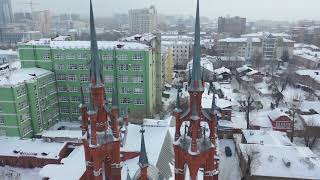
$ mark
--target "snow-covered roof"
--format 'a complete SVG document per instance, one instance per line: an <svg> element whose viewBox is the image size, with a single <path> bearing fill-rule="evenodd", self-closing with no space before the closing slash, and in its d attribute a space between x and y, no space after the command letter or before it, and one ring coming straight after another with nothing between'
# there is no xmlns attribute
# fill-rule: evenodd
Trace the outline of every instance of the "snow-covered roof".
<svg viewBox="0 0 320 180"><path fill-rule="evenodd" d="M300 103L299 109L303 112L309 112L311 109L317 112L318 113L320 113L320 102L318 101L305 101L305 100L301 102Z"/></svg>
<svg viewBox="0 0 320 180"><path fill-rule="evenodd" d="M235 43L244 43L251 42L260 43L261 41L261 39L259 38L248 38L244 37L246 38L230 38L220 39L219 42Z"/></svg>
<svg viewBox="0 0 320 180"><path fill-rule="evenodd" d="M319 83L320 83L320 70L311 70L305 69L307 70L298 70L295 72L299 75L304 76L308 76L313 79Z"/></svg>
<svg viewBox="0 0 320 180"><path fill-rule="evenodd" d="M171 116L169 116L169 117L163 120L149 119L144 119L143 122L144 126L157 127L168 127L172 126L173 117Z"/></svg>
<svg viewBox="0 0 320 180"><path fill-rule="evenodd" d="M30 156L39 158L60 159L59 154L66 144L67 143L48 143L43 141L39 139L21 139L14 137L6 137L0 136L0 145L1 143L0 154L2 156Z"/></svg>
<svg viewBox="0 0 320 180"><path fill-rule="evenodd" d="M277 108L273 110L268 114L268 116L270 119L270 120L274 121L278 119L280 117L284 116L288 117L288 115L283 112L283 111L278 108Z"/></svg>
<svg viewBox="0 0 320 180"><path fill-rule="evenodd" d="M7 73L0 76L0 87L10 87L18 85L22 83L31 81L36 79L47 75L52 74L52 72L44 69L38 68L24 68L22 69L14 70L7 72Z"/></svg>
<svg viewBox="0 0 320 180"><path fill-rule="evenodd" d="M42 133L42 137L53 138L66 138L75 139L79 139L79 140L83 138L82 131L70 130L47 130Z"/></svg>
<svg viewBox="0 0 320 180"><path fill-rule="evenodd" d="M201 67L202 67L210 71L211 72L215 71L213 69L213 65L211 61L205 57L202 57L200 63L201 61ZM191 62L188 62L187 68L187 72L190 70L192 70L193 60L189 61Z"/></svg>
<svg viewBox="0 0 320 180"><path fill-rule="evenodd" d="M129 37L125 37L120 40L123 41L137 41L135 42L144 41L149 42L151 40L156 37L156 36L151 33L147 33L143 34L137 34Z"/></svg>
<svg viewBox="0 0 320 180"><path fill-rule="evenodd" d="M84 148L83 146L79 146L74 149L69 156L61 160L61 164L49 164L43 167L41 171L39 173L41 177L45 178L45 177L50 179L51 180L59 180L66 179L66 176L68 180L79 180L80 178L84 173L86 169L85 157Z"/></svg>
<svg viewBox="0 0 320 180"><path fill-rule="evenodd" d="M286 133L278 131L268 130L242 130L242 132L246 141L247 144L256 144L275 145L281 145L288 146L292 145Z"/></svg>
<svg viewBox="0 0 320 180"><path fill-rule="evenodd" d="M302 120L303 119L307 126L315 127L319 127L320 125L320 114L314 114L312 115L301 115Z"/></svg>
<svg viewBox="0 0 320 180"><path fill-rule="evenodd" d="M296 56L309 60L316 62L320 62L320 53L319 51L315 52L308 49L302 48L304 49L296 49L293 51L293 55Z"/></svg>
<svg viewBox="0 0 320 180"><path fill-rule="evenodd" d="M206 58L213 62L226 61L243 61L244 63L245 59L244 57L236 56L230 56L232 57L228 56L208 56L207 54Z"/></svg>
<svg viewBox="0 0 320 180"><path fill-rule="evenodd" d="M253 69L253 70L247 73L246 74L246 75L251 76L259 73L259 71Z"/></svg>
<svg viewBox="0 0 320 180"><path fill-rule="evenodd" d="M294 46L295 49L305 49L303 48L308 49L315 51L320 51L320 47L319 47L315 45L309 44L299 43L295 43Z"/></svg>
<svg viewBox="0 0 320 180"><path fill-rule="evenodd" d="M216 69L215 68L214 73L219 75L225 73L231 74L231 73L230 69L229 69L225 67L220 67L222 68Z"/></svg>
<svg viewBox="0 0 320 180"><path fill-rule="evenodd" d="M240 73L244 71L248 70L252 71L253 69L252 68L247 66L248 65L245 65L236 69L237 72Z"/></svg>
<svg viewBox="0 0 320 180"><path fill-rule="evenodd" d="M253 33L241 35L241 37L260 37L260 38L269 36L270 35L274 36L275 37L280 37L289 38L292 36L286 33L278 33L262 32L255 32L257 33Z"/></svg>
<svg viewBox="0 0 320 180"><path fill-rule="evenodd" d="M8 50L1 50L0 48L0 56L3 55L16 55L17 56L18 55L17 51L11 50L12 49Z"/></svg>
<svg viewBox="0 0 320 180"><path fill-rule="evenodd" d="M50 39L43 39L39 40L32 40L26 43L23 44L26 45L38 46L37 45L47 46L53 49L90 49L90 41L53 41ZM100 49L104 49L111 50L118 47L116 46L118 45L122 45L124 46L120 49L129 50L149 50L149 46L146 45L141 43L133 42L110 41L109 41L98 41L98 48Z"/></svg>
<svg viewBox="0 0 320 180"><path fill-rule="evenodd" d="M239 144L242 153L247 157L246 154L250 155L252 151L258 152L256 156L253 159L251 172L253 176L276 177L288 178L297 179L320 179L320 160L308 147L292 146L265 145L253 144Z"/></svg>
<svg viewBox="0 0 320 180"><path fill-rule="evenodd" d="M71 37L69 36L61 36L63 35L59 36L53 39L55 41L64 41L68 39L69 38Z"/></svg>

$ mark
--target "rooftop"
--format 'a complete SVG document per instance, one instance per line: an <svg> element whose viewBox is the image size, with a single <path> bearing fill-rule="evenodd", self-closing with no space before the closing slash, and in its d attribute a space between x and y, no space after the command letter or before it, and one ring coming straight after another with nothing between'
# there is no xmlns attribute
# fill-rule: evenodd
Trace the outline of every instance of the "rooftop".
<svg viewBox="0 0 320 180"><path fill-rule="evenodd" d="M292 144L287 136L287 134L283 132L278 131L266 130L242 130L242 132L246 141L247 144L255 144L274 145L281 145L288 146L292 145Z"/></svg>
<svg viewBox="0 0 320 180"><path fill-rule="evenodd" d="M48 143L38 139L21 139L13 137L1 137L0 135L0 142L1 146L0 151L0 155L5 156L30 156L40 158L60 159L59 154L66 144L67 143Z"/></svg>
<svg viewBox="0 0 320 180"><path fill-rule="evenodd" d="M53 49L90 49L90 41L54 41L50 39L42 39L38 40L32 40L26 43L22 44L23 45L42 46L47 46ZM118 47L116 46L118 45L122 45L124 46L120 49L129 50L149 50L149 46L146 45L141 43L133 42L110 41L109 41L98 41L98 45L99 49L104 49L111 50Z"/></svg>
<svg viewBox="0 0 320 180"><path fill-rule="evenodd" d="M290 146L267 145L251 144L240 144L239 146L243 155L250 155L250 150L257 152L257 156L254 158L252 163L260 163L250 170L252 171L252 175L256 176L275 177L291 178L304 179L320 179L320 160L308 147ZM247 158L247 156L244 157Z"/></svg>
<svg viewBox="0 0 320 180"><path fill-rule="evenodd" d="M226 38L224 39L220 39L219 42L223 42L234 43L244 43L251 42L260 43L261 41L261 39L257 38Z"/></svg>
<svg viewBox="0 0 320 180"><path fill-rule="evenodd" d="M284 116L288 117L288 115L283 112L283 111L278 108L273 110L268 114L268 117L273 121L274 121L278 119L278 118Z"/></svg>
<svg viewBox="0 0 320 180"><path fill-rule="evenodd" d="M7 72L7 73L0 76L0 87L10 87L18 85L25 82L29 82L36 79L46 75L52 74L52 72L44 69L36 68L24 68L22 69L14 70Z"/></svg>

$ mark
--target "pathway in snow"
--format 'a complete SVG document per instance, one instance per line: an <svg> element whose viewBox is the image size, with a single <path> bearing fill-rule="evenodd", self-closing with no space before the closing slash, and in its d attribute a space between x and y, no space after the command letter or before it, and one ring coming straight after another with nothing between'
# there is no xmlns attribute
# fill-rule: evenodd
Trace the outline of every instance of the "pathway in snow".
<svg viewBox="0 0 320 180"><path fill-rule="evenodd" d="M229 139L220 139L219 141L220 157L220 161L219 170L220 168L219 180L241 180L240 175L239 160L237 155L235 151L235 146L233 140ZM226 157L225 152L225 147L228 146L231 148L232 152L232 156L230 157Z"/></svg>

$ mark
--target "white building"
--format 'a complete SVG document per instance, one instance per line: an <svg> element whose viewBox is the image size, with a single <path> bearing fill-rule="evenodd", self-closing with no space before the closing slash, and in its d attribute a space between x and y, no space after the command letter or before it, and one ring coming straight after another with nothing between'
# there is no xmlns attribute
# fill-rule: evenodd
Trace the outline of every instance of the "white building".
<svg viewBox="0 0 320 180"><path fill-rule="evenodd" d="M133 33L141 33L139 34L153 32L157 30L158 21L157 12L154 6L149 7L151 8L137 9L131 9L129 12L129 20L130 32Z"/></svg>

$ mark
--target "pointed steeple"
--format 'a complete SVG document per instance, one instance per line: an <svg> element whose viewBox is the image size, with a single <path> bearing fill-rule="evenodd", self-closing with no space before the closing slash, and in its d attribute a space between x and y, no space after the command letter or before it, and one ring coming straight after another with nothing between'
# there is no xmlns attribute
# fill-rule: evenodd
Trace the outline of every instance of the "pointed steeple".
<svg viewBox="0 0 320 180"><path fill-rule="evenodd" d="M192 77L191 83L189 87L189 91L194 92L202 91L204 90L202 82L201 73L201 67L200 63L201 59L201 55L200 38L200 23L199 4L199 0L197 0L196 22L195 27L195 31L194 36L195 34L194 45L193 59L192 72Z"/></svg>
<svg viewBox="0 0 320 180"><path fill-rule="evenodd" d="M116 49L114 49L114 55L113 53L114 59L113 58L114 63L113 61L114 67L114 74L113 85L112 102L112 109L118 109L119 102L118 101L118 75L117 71L118 71L116 55Z"/></svg>
<svg viewBox="0 0 320 180"><path fill-rule="evenodd" d="M93 9L92 4L92 0L90 0L90 30L91 48L91 53L90 72L90 81L92 86L103 86L103 78L102 71L101 66L102 68L101 60L98 53L98 47L97 42L95 25L94 20Z"/></svg>
<svg viewBox="0 0 320 180"><path fill-rule="evenodd" d="M141 147L140 154L141 152L139 159L139 166L142 168L146 167L147 165L148 167L149 162L148 164L148 160L145 144L144 135L145 131L143 126L142 124L142 129L140 130L141 134Z"/></svg>
<svg viewBox="0 0 320 180"><path fill-rule="evenodd" d="M179 111L180 113L181 109L180 96L182 92L182 91L181 87L182 89L182 85L178 84L180 85L177 85L177 92L176 107L176 111Z"/></svg>
<svg viewBox="0 0 320 180"><path fill-rule="evenodd" d="M132 180L130 174L129 173L129 169L127 169L127 176L126 180Z"/></svg>

